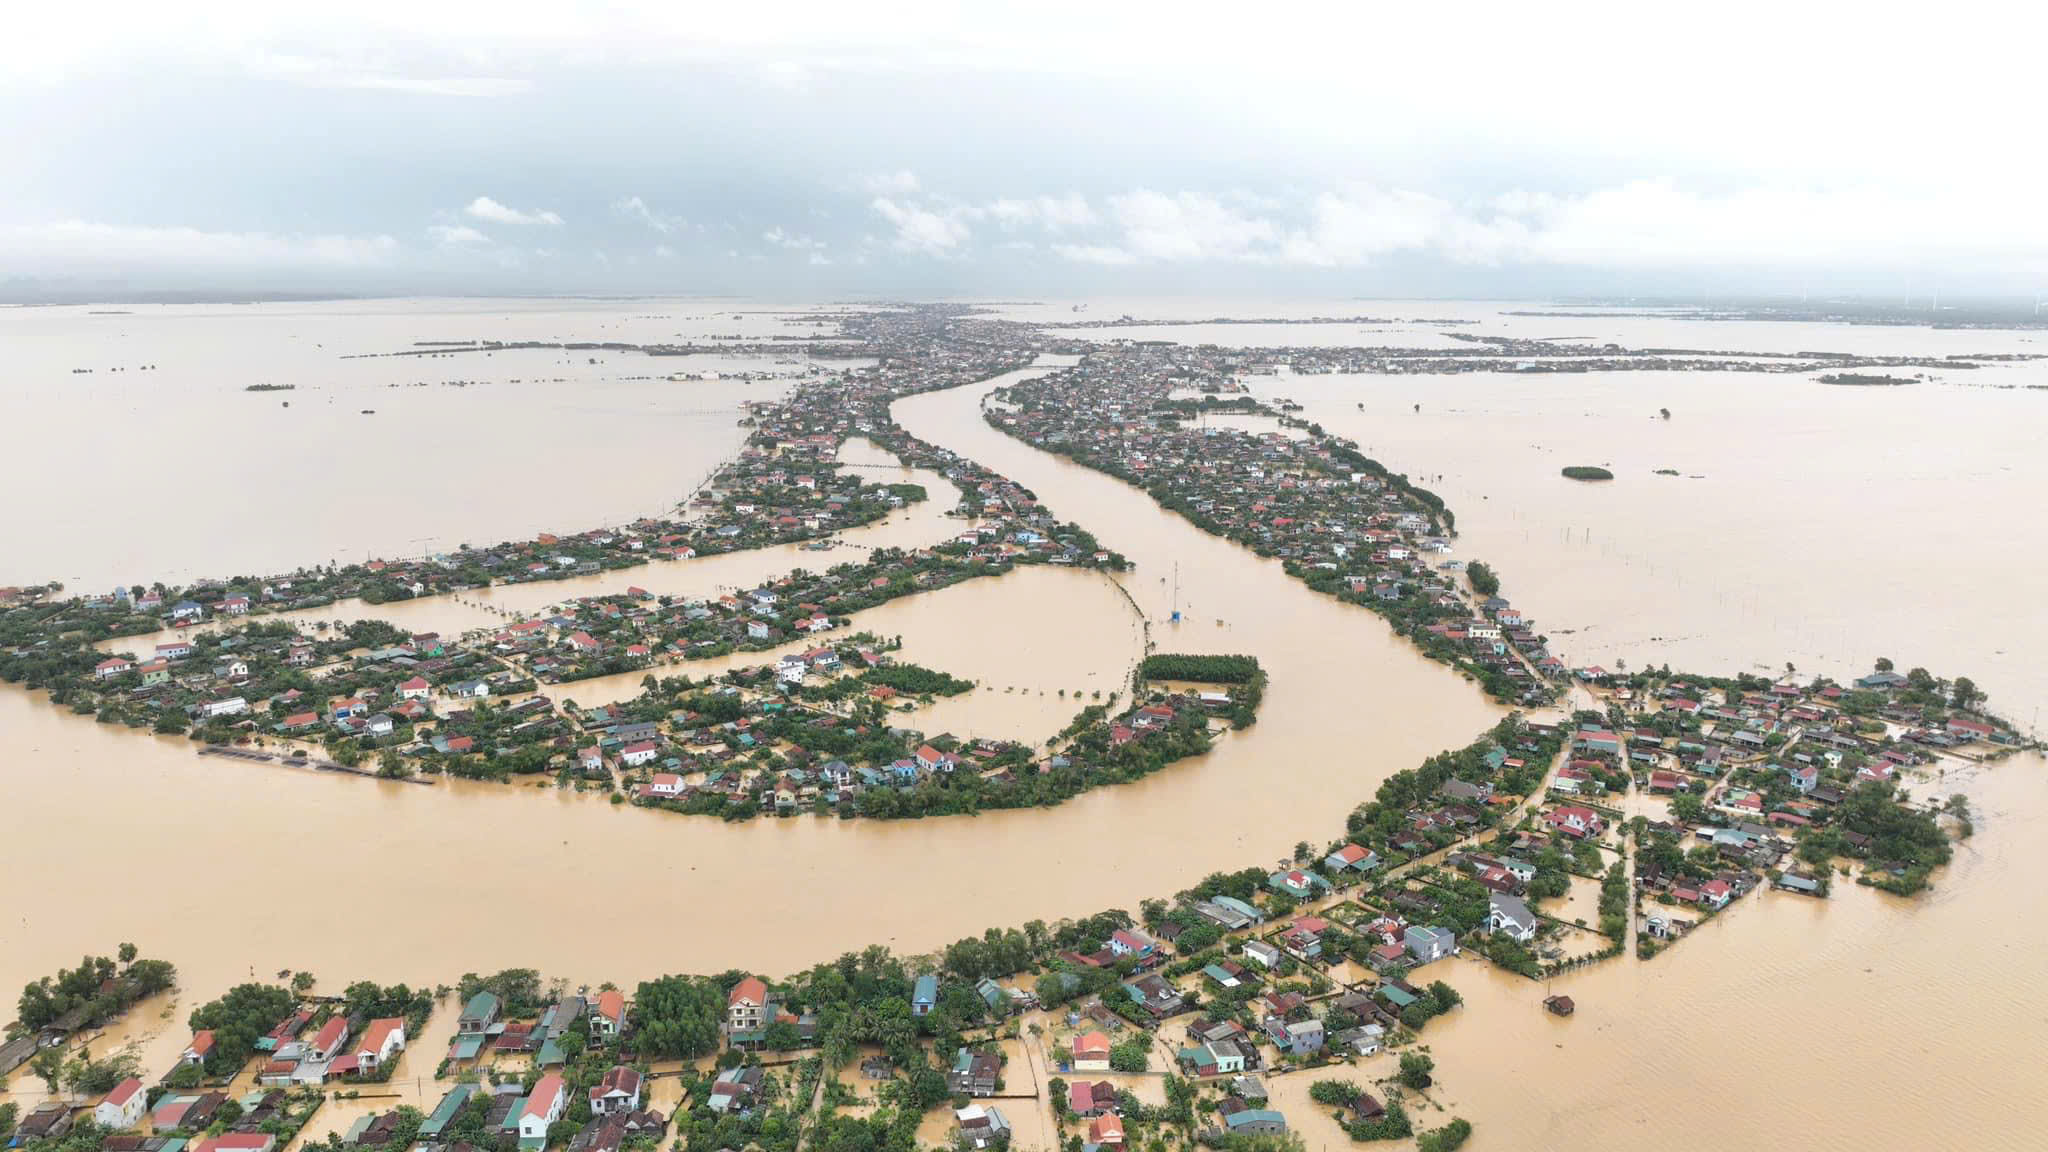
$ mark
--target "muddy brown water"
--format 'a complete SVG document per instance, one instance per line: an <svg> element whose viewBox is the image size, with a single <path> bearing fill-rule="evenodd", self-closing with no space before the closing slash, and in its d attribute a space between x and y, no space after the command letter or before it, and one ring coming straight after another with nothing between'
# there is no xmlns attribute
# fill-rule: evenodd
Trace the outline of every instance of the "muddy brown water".
<svg viewBox="0 0 2048 1152"><path fill-rule="evenodd" d="M1261 722L1199 761L1052 809L895 824L798 819L729 825L612 808L594 796L460 782L422 789L195 757L186 741L108 730L13 690L0 691L0 791L12 863L0 928L0 989L129 938L182 967L178 1004L146 1007L117 1031L143 1039L145 1066L162 1070L183 1044L182 1013L232 982L303 966L331 979L451 981L463 971L525 964L581 982L741 965L780 972L874 941L919 951L992 925L1120 906L1335 833L1345 810L1387 773L1466 740L1498 714L1472 688L1393 641L1374 617L1312 596L1268 564L1156 509L1143 494L1001 436L979 420L981 386L901 400L896 417L916 433L1008 473L1139 563L1121 578L1162 650L1255 652L1273 675ZM1649 648L1676 663L1854 670L1876 654L1975 676L2022 725L2047 694L2026 661L2048 629L2022 578L2039 530L1999 511L2039 489L2019 393L1826 389L1776 421L1745 420L1798 378L1716 375L1650 388L1639 375L1526 382L1495 377L1270 382L1392 465L1432 481L1460 513L1460 555L1496 561L1512 594L1575 659ZM2029 756L1927 785L1972 796L1978 829L1924 898L1904 901L1842 883L1828 902L1764 892L1649 963L1611 962L1553 982L1580 1003L1569 1021L1540 1011L1544 987L1462 959L1423 972L1459 986L1468 1006L1429 1030L1440 1083L1418 1121L1474 1120L1473 1148L2033 1147L2048 1120L2034 1053L2048 1036L2048 927L2026 897L2048 865L2048 764ZM1062 674L1054 658L1010 656L1008 639L1037 619L1070 621L1080 667L1113 669L1135 644L1088 639L1088 621L1129 629L1120 594L1090 608L1086 573L1024 572L894 604L913 657L996 685ZM1574 488L1554 474L1563 463L1614 461L1615 484ZM1662 405L1701 427L1660 442L1647 416ZM1307 1114L1297 1119L1315 1147L1341 1147L1336 1129ZM1898 419L1912 424L1919 456L1892 452ZM1707 482L1637 475L1665 465L1708 476ZM601 910L621 885L634 896L630 915ZM1185 624L1167 625L1176 563ZM1894 344L1911 334L1856 330L1859 342ZM649 586L646 568L597 583ZM1653 488L1716 483L1697 498ZM1766 334L1810 347L1789 325ZM1688 515L1714 531L1679 531Z"/></svg>

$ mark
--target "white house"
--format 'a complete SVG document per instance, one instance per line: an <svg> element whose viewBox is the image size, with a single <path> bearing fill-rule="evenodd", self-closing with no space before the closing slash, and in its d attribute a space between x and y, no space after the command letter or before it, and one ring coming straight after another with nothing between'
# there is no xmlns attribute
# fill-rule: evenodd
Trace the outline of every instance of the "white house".
<svg viewBox="0 0 2048 1152"><path fill-rule="evenodd" d="M559 1074L549 1073L540 1078L522 1106L517 1125L520 1141L523 1146L544 1147L549 1126L561 1118L566 1109L567 1095L565 1082Z"/></svg>
<svg viewBox="0 0 2048 1152"><path fill-rule="evenodd" d="M129 1077L116 1086L94 1109L93 1117L95 1124L112 1131L124 1131L138 1126L144 1113L147 1095L139 1078Z"/></svg>
<svg viewBox="0 0 2048 1152"><path fill-rule="evenodd" d="M642 1077L634 1068L618 1065L609 1070L598 1084L589 1088L590 1111L597 1115L631 1112L640 1108Z"/></svg>
<svg viewBox="0 0 2048 1152"><path fill-rule="evenodd" d="M380 1067L404 1049L406 1041L403 1020L398 1018L380 1018L371 1022L353 1048L359 1069L369 1071Z"/></svg>
<svg viewBox="0 0 2048 1152"><path fill-rule="evenodd" d="M427 699L431 693L431 685L424 677L415 676L403 682L398 687L398 694L401 699Z"/></svg>
<svg viewBox="0 0 2048 1152"><path fill-rule="evenodd" d="M1107 1036L1099 1031L1091 1031L1075 1039L1072 1045L1073 1069L1078 1072L1106 1072L1110 1070L1110 1043Z"/></svg>
<svg viewBox="0 0 2048 1152"><path fill-rule="evenodd" d="M1457 952L1455 933L1447 929L1431 926L1411 925L1403 933L1403 946L1417 963L1428 963Z"/></svg>
<svg viewBox="0 0 2048 1152"><path fill-rule="evenodd" d="M658 749L652 741L642 741L625 746L619 754L620 763L629 767L636 767L650 762L658 757Z"/></svg>
<svg viewBox="0 0 2048 1152"><path fill-rule="evenodd" d="M210 718L243 714L248 711L248 701L239 695L218 700L209 701L202 706L202 712L205 717Z"/></svg>
<svg viewBox="0 0 2048 1152"><path fill-rule="evenodd" d="M1504 934L1517 941L1527 943L1535 937L1538 926L1537 918L1521 897L1495 891L1490 898L1489 930Z"/></svg>

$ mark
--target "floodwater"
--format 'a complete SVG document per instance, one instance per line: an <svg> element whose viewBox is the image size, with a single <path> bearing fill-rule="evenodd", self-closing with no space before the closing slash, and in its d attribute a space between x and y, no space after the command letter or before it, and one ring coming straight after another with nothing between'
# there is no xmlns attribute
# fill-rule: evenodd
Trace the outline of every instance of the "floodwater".
<svg viewBox="0 0 2048 1152"><path fill-rule="evenodd" d="M0 347L7 350L0 397L14 427L42 432L14 437L0 465L0 487L19 496L0 505L0 539L36 544L0 552L0 584L63 582L95 593L123 583L283 571L302 565L425 553L660 515L689 494L744 442L741 405L780 397L787 380L667 379L677 375L803 372L802 357L647 357L631 352L528 350L387 356L426 341L667 341L812 332L721 301L357 301L297 304L0 309ZM247 392L246 385L294 385L293 391Z"/></svg>
<svg viewBox="0 0 2048 1152"><path fill-rule="evenodd" d="M1122 580L1133 601L1096 574L1027 570L890 605L930 637L909 654L994 688L932 710L1004 708L1007 685L1049 690L1019 709L1015 735L1044 738L1076 710L1070 691L1122 676L1134 654L1131 602L1163 622L1178 562L1181 604L1202 612L1200 623L1151 627L1165 649L1256 652L1273 675L1261 722L1203 756L1127 786L1094 791L1058 807L909 822L842 821L810 817L731 824L611 806L600 795L457 781L422 787L196 757L189 742L94 725L17 690L0 692L7 771L0 779L0 810L20 814L11 841L18 861L65 861L61 873L18 867L0 932L0 987L9 987L126 939L179 964L186 987L207 997L236 981L303 967L335 978L451 984L463 971L521 965L577 980L632 982L668 971L714 971L737 965L779 973L875 942L921 952L990 926L1084 913L1174 891L1208 871L1277 859L1299 839L1334 836L1350 806L1387 774L1468 739L1498 714L1474 688L1398 643L1375 616L1308 593L1280 570L1157 509L1140 492L1001 438L978 415L986 384L923 396L898 416L918 434L1012 472L1064 515L1081 517L1141 566ZM587 900L626 884L637 908L590 931ZM173 1025L146 1045L145 1067L166 1068L183 1042ZM79 829L120 851L79 852ZM649 580L643 570L611 577L610 590ZM1015 641L1046 620L1036 650ZM1061 673L1065 642L1081 657Z"/></svg>
<svg viewBox="0 0 2048 1152"><path fill-rule="evenodd" d="M1006 472L1138 564L1119 578L1033 568L886 606L861 624L904 636L909 657L984 683L913 722L1038 734L1073 711L1072 690L1117 677L1148 639L1164 650L1254 652L1272 676L1260 722L1202 759L1056 808L892 824L801 818L734 825L612 807L596 795L473 783L408 786L194 757L188 742L99 727L14 690L0 691L0 795L14 859L0 930L0 989L129 939L180 964L185 985L171 1021L155 1006L124 1027L145 1037L145 1068L162 1070L183 1043L182 1014L233 981L304 967L330 978L452 982L462 971L524 964L579 982L741 966L781 972L875 941L917 952L989 926L1121 906L1336 833L1345 811L1388 773L1467 739L1499 714L1473 688L1394 642L1375 616L1312 595L1268 563L1160 511L1140 492L999 435L977 413L992 383L900 400L895 416L914 433ZM1574 662L1655 661L1702 667L1856 671L1877 655L1977 679L2024 726L2048 690L2025 658L2048 642L2048 619L2027 596L2045 543L2030 511L2048 485L2036 454L2042 394L1947 387L1831 389L1795 376L1642 374L1256 380L1445 495L1459 515L1458 557L1495 562L1511 595ZM1542 986L1460 959L1422 972L1458 986L1468 1005L1427 1032L1440 1075L1423 1127L1460 1114L1477 1125L1471 1148L2033 1147L2048 1120L2034 1056L2048 1032L2048 927L2024 897L2048 866L2048 764L2029 756L1941 781L1972 796L1978 831L1923 899L1899 900L1841 882L1828 902L1761 892L1649 963L1611 962L1556 981L1580 1006L1568 1021L1541 1012ZM1582 335L1668 346L1897 351L2041 350L2037 334L1500 317L1495 305L1316 302L1279 308L1178 302L1136 315L1473 315L1488 334ZM1556 475L1565 463L1607 463L1616 481L1579 486ZM646 586L676 564L608 575L591 591ZM634 915L593 915L589 898L627 886ZM1292 1085L1311 1145L1338 1146ZM1969 378L2041 383L2040 369L2023 366ZM433 601L397 607L446 632ZM424 1073L439 1053L422 1045L404 1075Z"/></svg>
<svg viewBox="0 0 2048 1152"><path fill-rule="evenodd" d="M1970 676L2025 729L2048 702L2048 667L2036 656L2048 639L2048 616L2022 576L2048 558L2048 525L2030 511L2048 488L2048 459L2038 449L2048 422L2048 392L1924 384L1890 388L1834 387L1791 374L1640 372L1544 376L1477 374L1424 377L1256 377L1254 392L1298 400L1303 417L1358 441L1366 454L1438 491L1457 514L1456 558L1485 560L1503 575L1504 594L1529 611L1567 663L1780 673L1789 659L1802 674L1861 675L1880 656L1946 676ZM2048 363L1951 373L1956 381L2048 385ZM1563 478L1560 469L1578 463L1607 466L1616 479L1591 484Z"/></svg>

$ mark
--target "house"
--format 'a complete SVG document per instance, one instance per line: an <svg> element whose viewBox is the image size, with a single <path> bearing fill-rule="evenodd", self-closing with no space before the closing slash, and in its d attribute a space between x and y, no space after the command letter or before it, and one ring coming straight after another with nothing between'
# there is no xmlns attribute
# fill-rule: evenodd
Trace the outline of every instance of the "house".
<svg viewBox="0 0 2048 1152"><path fill-rule="evenodd" d="M928 973L919 976L914 983L911 1007L913 1015L917 1017L927 1016L935 1008L938 991L937 977L933 974Z"/></svg>
<svg viewBox="0 0 2048 1152"><path fill-rule="evenodd" d="M1605 826L1601 817L1591 809L1581 806L1564 806L1547 813L1544 820L1552 829L1580 839L1600 834Z"/></svg>
<svg viewBox="0 0 2048 1152"><path fill-rule="evenodd" d="M630 767L636 767L653 761L658 755L658 748L653 741L642 741L624 746L619 755L620 764Z"/></svg>
<svg viewBox="0 0 2048 1152"><path fill-rule="evenodd" d="M1279 1112L1266 1109L1245 1109L1231 1113L1223 1118L1230 1134L1254 1132L1279 1133L1287 1130L1285 1117Z"/></svg>
<svg viewBox="0 0 2048 1152"><path fill-rule="evenodd" d="M728 1069L717 1077L706 1100L707 1106L715 1113L748 1113L762 1081L763 1073L759 1065L744 1067Z"/></svg>
<svg viewBox="0 0 2048 1152"><path fill-rule="evenodd" d="M1314 896L1321 882L1319 878L1297 869L1274 873L1268 877L1268 886L1275 891L1297 899L1308 899Z"/></svg>
<svg viewBox="0 0 2048 1152"><path fill-rule="evenodd" d="M560 1074L551 1072L542 1076L528 1095L518 1114L517 1129L521 1148L533 1150L545 1147L549 1127L563 1116L567 1103L566 1083Z"/></svg>
<svg viewBox="0 0 2048 1152"><path fill-rule="evenodd" d="M1328 922L1320 917L1304 916L1297 918L1281 936L1289 947L1304 957L1314 958L1321 955L1321 935L1328 930Z"/></svg>
<svg viewBox="0 0 2048 1152"><path fill-rule="evenodd" d="M216 1034L210 1029L195 1032L190 1042L181 1056L181 1064L202 1064L214 1048Z"/></svg>
<svg viewBox="0 0 2048 1152"><path fill-rule="evenodd" d="M757 977L749 976L739 981L729 993L726 1026L729 1034L753 1034L762 1031L766 1024L767 990L765 983Z"/></svg>
<svg viewBox="0 0 2048 1152"><path fill-rule="evenodd" d="M1010 1138L1010 1125L998 1108L971 1103L965 1108L956 1110L956 1125L959 1133L957 1142L977 1152L1006 1145Z"/></svg>
<svg viewBox="0 0 2048 1152"><path fill-rule="evenodd" d="M14 1132L8 1147L17 1147L33 1142L60 1140L72 1128L73 1112L68 1104L54 1101L40 1105L21 1120Z"/></svg>
<svg viewBox="0 0 2048 1152"><path fill-rule="evenodd" d="M202 714L208 719L242 714L248 711L248 702L244 697L234 696L207 702L201 708Z"/></svg>
<svg viewBox="0 0 2048 1152"><path fill-rule="evenodd" d="M599 1082L588 1089L590 1110L595 1115L606 1115L637 1110L640 1105L642 1089L642 1076L636 1069L623 1065L614 1065Z"/></svg>
<svg viewBox="0 0 2048 1152"><path fill-rule="evenodd" d="M490 689L487 683L481 680L467 680L451 685L447 691L450 696L457 699L480 698L487 698L490 694Z"/></svg>
<svg viewBox="0 0 2048 1152"><path fill-rule="evenodd" d="M1404 932L1402 942L1406 951L1419 964L1433 961L1457 952L1455 934L1448 929L1433 926L1411 925Z"/></svg>
<svg viewBox="0 0 2048 1152"><path fill-rule="evenodd" d="M604 771L604 759L600 748L596 746L591 746L578 750L578 766L586 774L597 774Z"/></svg>
<svg viewBox="0 0 2048 1152"><path fill-rule="evenodd" d="M95 679L104 679L124 673L134 667L133 661L120 657L112 657L95 665L94 673Z"/></svg>
<svg viewBox="0 0 2048 1152"><path fill-rule="evenodd" d="M495 994L488 991L480 991L468 1001L458 1019L458 1035L485 1035L497 1021L501 1008L501 1002Z"/></svg>
<svg viewBox="0 0 2048 1152"><path fill-rule="evenodd" d="M1733 889L1725 880L1713 879L1700 886L1699 892L1701 901L1715 908L1725 907L1733 896Z"/></svg>
<svg viewBox="0 0 2048 1152"><path fill-rule="evenodd" d="M202 619L204 615L204 608L199 604L190 600L184 600L173 605L169 612L170 619L175 623L191 623Z"/></svg>
<svg viewBox="0 0 2048 1152"><path fill-rule="evenodd" d="M1946 722L1945 729L1948 734L1964 741L1978 740L1989 741L1995 734L1995 730L1991 725L1978 721L1960 717L1951 717Z"/></svg>
<svg viewBox="0 0 2048 1152"><path fill-rule="evenodd" d="M398 694L401 699L425 699L431 695L431 684L423 677L416 675L398 685Z"/></svg>
<svg viewBox="0 0 2048 1152"><path fill-rule="evenodd" d="M1090 1117L1112 1111L1119 1105L1115 1086L1106 1081L1097 1081L1092 1084L1085 1081L1077 1081L1069 1085L1068 1104L1069 1111L1078 1116Z"/></svg>
<svg viewBox="0 0 2048 1152"><path fill-rule="evenodd" d="M155 656L159 659L169 661L177 661L190 656L194 650L193 645L187 641L180 640L155 646Z"/></svg>
<svg viewBox="0 0 2048 1152"><path fill-rule="evenodd" d="M1490 931L1503 933L1518 942L1527 943L1535 937L1538 927L1538 920L1525 901L1518 896L1494 891L1490 896L1490 905L1488 926Z"/></svg>
<svg viewBox="0 0 2048 1152"><path fill-rule="evenodd" d="M1113 1113L1097 1115L1091 1119L1088 1130L1087 1143L1102 1147L1106 1146L1119 1147L1124 1143L1125 1135L1121 1117Z"/></svg>
<svg viewBox="0 0 2048 1152"><path fill-rule="evenodd" d="M395 1054L403 1051L406 1041L403 1020L398 1018L381 1018L372 1021L358 1041L353 1044L349 1054L354 1056L354 1068L360 1072L373 1071L389 1061Z"/></svg>
<svg viewBox="0 0 2048 1152"><path fill-rule="evenodd" d="M1261 940L1247 940L1240 949L1244 956L1269 970L1276 968L1280 962L1282 953L1276 946Z"/></svg>
<svg viewBox="0 0 2048 1152"><path fill-rule="evenodd" d="M1369 872L1381 863L1375 852L1368 848L1352 843L1347 843L1324 859L1325 869L1333 873L1358 872Z"/></svg>
<svg viewBox="0 0 2048 1152"><path fill-rule="evenodd" d="M1079 1072L1106 1072L1110 1070L1109 1056L1110 1044L1107 1036L1099 1031L1090 1031L1075 1039L1072 1046L1073 1068Z"/></svg>
<svg viewBox="0 0 2048 1152"><path fill-rule="evenodd" d="M950 772L957 766L958 760L953 754L940 751L931 745L926 744L919 747L915 755L916 766L926 773Z"/></svg>
<svg viewBox="0 0 2048 1152"><path fill-rule="evenodd" d="M1285 1027L1288 1040L1287 1049L1294 1054L1305 1055L1321 1050L1325 1042L1325 1031L1322 1021L1317 1019L1310 1019L1287 1023Z"/></svg>
<svg viewBox="0 0 2048 1152"><path fill-rule="evenodd" d="M304 1054L313 1061L330 1061L340 1054L350 1032L346 1019L338 1014L329 1018L312 1040L307 1043Z"/></svg>
<svg viewBox="0 0 2048 1152"><path fill-rule="evenodd" d="M1000 1076L1001 1058L992 1052L978 1052L962 1046L957 1050L948 1075L949 1090L954 1094L989 1098L995 1094Z"/></svg>
<svg viewBox="0 0 2048 1152"><path fill-rule="evenodd" d="M138 1126L144 1114L147 1096L140 1079L129 1077L116 1086L94 1109L93 1116L95 1124L112 1131L124 1131Z"/></svg>
<svg viewBox="0 0 2048 1152"><path fill-rule="evenodd" d="M1142 933L1126 929L1120 929L1111 934L1108 943L1109 949L1113 955L1120 957L1128 956L1136 958L1142 963L1157 957L1158 951L1156 942Z"/></svg>
<svg viewBox="0 0 2048 1152"><path fill-rule="evenodd" d="M626 1015L626 1003L623 994L616 989L605 989L599 993L593 1006L589 1022L590 1035L594 1039L617 1038L624 1030Z"/></svg>
<svg viewBox="0 0 2048 1152"><path fill-rule="evenodd" d="M1205 1043L1197 1047L1182 1049L1178 1054L1178 1063L1195 1076L1207 1078L1224 1075L1240 1075L1244 1070L1244 1058L1232 1044Z"/></svg>

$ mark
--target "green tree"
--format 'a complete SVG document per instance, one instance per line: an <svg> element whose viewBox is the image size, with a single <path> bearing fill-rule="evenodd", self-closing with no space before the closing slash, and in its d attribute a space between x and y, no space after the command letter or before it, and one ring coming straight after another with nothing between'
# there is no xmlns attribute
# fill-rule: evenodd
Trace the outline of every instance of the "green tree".
<svg viewBox="0 0 2048 1152"><path fill-rule="evenodd" d="M1481 561L1474 560L1467 563L1465 571L1469 582L1474 592L1483 597L1492 597L1498 595L1500 588L1499 578L1489 565Z"/></svg>
<svg viewBox="0 0 2048 1152"><path fill-rule="evenodd" d="M1398 1077L1401 1084L1409 1088L1418 1090L1429 1087L1435 1064L1432 1057L1427 1053L1413 1051L1401 1053Z"/></svg>
<svg viewBox="0 0 2048 1152"><path fill-rule="evenodd" d="M61 1048L52 1047L40 1049L30 1061L30 1069L45 1085L47 1094L54 1096L58 1093L65 1069L63 1054Z"/></svg>
<svg viewBox="0 0 2048 1152"><path fill-rule="evenodd" d="M201 1006L190 1015L188 1022L193 1031L213 1030L216 1043L206 1059L206 1068L210 1074L227 1075L240 1069L254 1050L254 1043L291 1012L296 1000L289 990L275 985L245 983L235 987L218 999Z"/></svg>
<svg viewBox="0 0 2048 1152"><path fill-rule="evenodd" d="M1959 710L1970 711L1982 705L1986 698L1969 677L1958 677L1953 682L1951 688L1951 705Z"/></svg>

